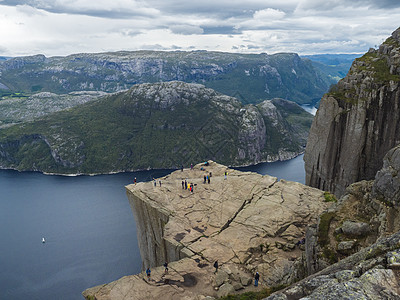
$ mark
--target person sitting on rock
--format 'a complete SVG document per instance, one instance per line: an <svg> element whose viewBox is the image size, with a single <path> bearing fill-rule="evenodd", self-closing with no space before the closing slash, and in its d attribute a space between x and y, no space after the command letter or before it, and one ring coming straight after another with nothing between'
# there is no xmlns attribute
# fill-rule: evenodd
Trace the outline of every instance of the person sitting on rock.
<svg viewBox="0 0 400 300"><path fill-rule="evenodd" d="M306 244L305 243L305 237L302 238L302 239L298 241L295 245L298 246Z"/></svg>

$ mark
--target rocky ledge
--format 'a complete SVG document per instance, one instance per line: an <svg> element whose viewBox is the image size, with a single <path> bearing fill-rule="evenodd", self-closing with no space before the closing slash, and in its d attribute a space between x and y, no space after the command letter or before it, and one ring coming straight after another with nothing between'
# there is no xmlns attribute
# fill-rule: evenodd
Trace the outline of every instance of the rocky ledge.
<svg viewBox="0 0 400 300"><path fill-rule="evenodd" d="M124 277L114 282L88 289L82 293L88 299L206 299L283 284L288 284L305 277L303 245L296 246L297 242L303 238L308 225L316 223L318 215L328 206L321 191L295 182L279 181L274 177L230 169L209 160L209 165L199 164L190 169L179 170L156 180L156 185L152 182L133 184L126 187L129 200L136 219L139 244L144 268L152 267L151 279L147 280L145 273ZM255 272L260 272L260 287L254 287L252 283ZM194 192L187 190L181 185L184 180L194 185ZM169 261L169 271L166 275L162 266L165 261ZM204 177L211 174L210 183L204 183ZM218 273L213 266L216 260L219 264Z"/></svg>

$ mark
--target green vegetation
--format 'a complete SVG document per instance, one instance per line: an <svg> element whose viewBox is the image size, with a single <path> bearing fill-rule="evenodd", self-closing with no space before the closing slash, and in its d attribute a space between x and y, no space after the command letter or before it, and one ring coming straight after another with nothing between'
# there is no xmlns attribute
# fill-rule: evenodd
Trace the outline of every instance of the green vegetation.
<svg viewBox="0 0 400 300"><path fill-rule="evenodd" d="M326 212L320 216L320 221L318 231L318 239L319 243L322 247L328 244L329 244L329 236L328 236L330 224L332 220L333 220L335 216L335 212Z"/></svg>
<svg viewBox="0 0 400 300"><path fill-rule="evenodd" d="M223 297L218 298L222 300L260 300L265 298L269 296L273 293L283 289L287 287L289 285L279 285L269 288L264 288L259 291L255 292L246 292L241 294L235 295L230 295Z"/></svg>
<svg viewBox="0 0 400 300"><path fill-rule="evenodd" d="M14 98L26 98L30 96L30 94L22 92L12 92L8 91L0 90L0 100L2 100Z"/></svg>
<svg viewBox="0 0 400 300"><path fill-rule="evenodd" d="M335 263L339 260L337 252L327 247L324 247L323 250L323 257L327 259L330 264L334 264Z"/></svg>
<svg viewBox="0 0 400 300"><path fill-rule="evenodd" d="M379 56L379 54L375 52L368 52L358 59L356 59L365 62L364 66L360 66L359 69L362 70L371 72L372 76L373 76L375 81L380 84L388 83L390 81L400 81L400 75L394 75L390 73L390 68L387 61L386 57Z"/></svg>
<svg viewBox="0 0 400 300"><path fill-rule="evenodd" d="M323 201L328 202L337 202L337 200L335 196L336 195L334 195L329 192L325 191L324 194L324 198L325 200Z"/></svg>
<svg viewBox="0 0 400 300"><path fill-rule="evenodd" d="M183 88L181 97L186 99L167 105L167 101L155 101L164 93L151 85L133 87L135 95L131 95L133 90L113 95L44 117L33 122L25 123L2 129L0 133L0 145L4 154L0 158L1 165L21 170L39 170L56 173L103 173L153 168L171 168L211 159L227 165L246 163L246 160L238 161L239 131L243 130L240 115L241 104L232 98L229 102L219 102L218 93L201 88L197 92ZM277 156L279 149L291 150L300 152L304 142L298 135L304 135L308 129L293 129L290 124L282 124L285 133L279 132L268 119L267 127L271 129L267 134L272 140L265 145L264 153ZM175 93L185 84L179 82L179 86L170 90ZM149 90L157 91L151 97L147 94ZM278 147L273 141L279 141ZM307 114L311 122L312 116Z"/></svg>

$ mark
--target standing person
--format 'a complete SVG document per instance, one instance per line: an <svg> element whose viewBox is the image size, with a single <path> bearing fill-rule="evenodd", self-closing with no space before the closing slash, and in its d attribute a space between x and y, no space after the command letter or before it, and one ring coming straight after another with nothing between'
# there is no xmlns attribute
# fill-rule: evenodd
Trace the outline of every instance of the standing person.
<svg viewBox="0 0 400 300"><path fill-rule="evenodd" d="M161 180L160 179L159 182L160 188L162 184Z"/></svg>
<svg viewBox="0 0 400 300"><path fill-rule="evenodd" d="M147 268L146 271L148 281L150 281L151 272L150 268Z"/></svg>
<svg viewBox="0 0 400 300"><path fill-rule="evenodd" d="M181 165L181 171L182 173L184 168L183 165Z"/></svg>
<svg viewBox="0 0 400 300"><path fill-rule="evenodd" d="M187 190L188 186L186 178L185 181L185 190Z"/></svg>
<svg viewBox="0 0 400 300"><path fill-rule="evenodd" d="M168 274L168 262L166 261L163 266L164 266L165 270L165 274Z"/></svg>
<svg viewBox="0 0 400 300"><path fill-rule="evenodd" d="M211 176L207 175L207 181L209 185L210 183L210 177Z"/></svg>
<svg viewBox="0 0 400 300"><path fill-rule="evenodd" d="M135 176L134 181L135 186L137 182L137 178Z"/></svg>
<svg viewBox="0 0 400 300"><path fill-rule="evenodd" d="M207 179L207 176L205 174L203 178L204 179L203 183L205 184Z"/></svg>
<svg viewBox="0 0 400 300"><path fill-rule="evenodd" d="M182 189L186 188L185 187L185 183L182 179Z"/></svg>
<svg viewBox="0 0 400 300"><path fill-rule="evenodd" d="M255 277L255 281L254 286L258 287L256 286L258 286L259 278L260 276L258 272L256 272Z"/></svg>
<svg viewBox="0 0 400 300"><path fill-rule="evenodd" d="M193 170L193 164L191 164L191 170Z"/></svg>
<svg viewBox="0 0 400 300"><path fill-rule="evenodd" d="M227 171L225 171L224 176L225 181L227 179L227 175L228 175Z"/></svg>
<svg viewBox="0 0 400 300"><path fill-rule="evenodd" d="M215 273L219 272L218 271L218 261L217 259L214 263L214 265L213 265L215 269Z"/></svg>

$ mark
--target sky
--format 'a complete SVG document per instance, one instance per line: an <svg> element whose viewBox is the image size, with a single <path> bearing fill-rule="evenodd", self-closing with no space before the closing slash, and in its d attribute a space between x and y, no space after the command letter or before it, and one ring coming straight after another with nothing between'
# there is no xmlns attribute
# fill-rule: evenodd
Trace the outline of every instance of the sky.
<svg viewBox="0 0 400 300"><path fill-rule="evenodd" d="M294 52L300 55L330 53L366 53L370 47L376 48L400 26L400 0L219 0L29 0L0 0L0 56L20 56L42 54L48 56L63 56L76 53L87 53L128 50L144 50L183 51L202 50L241 53L265 53Z"/></svg>

